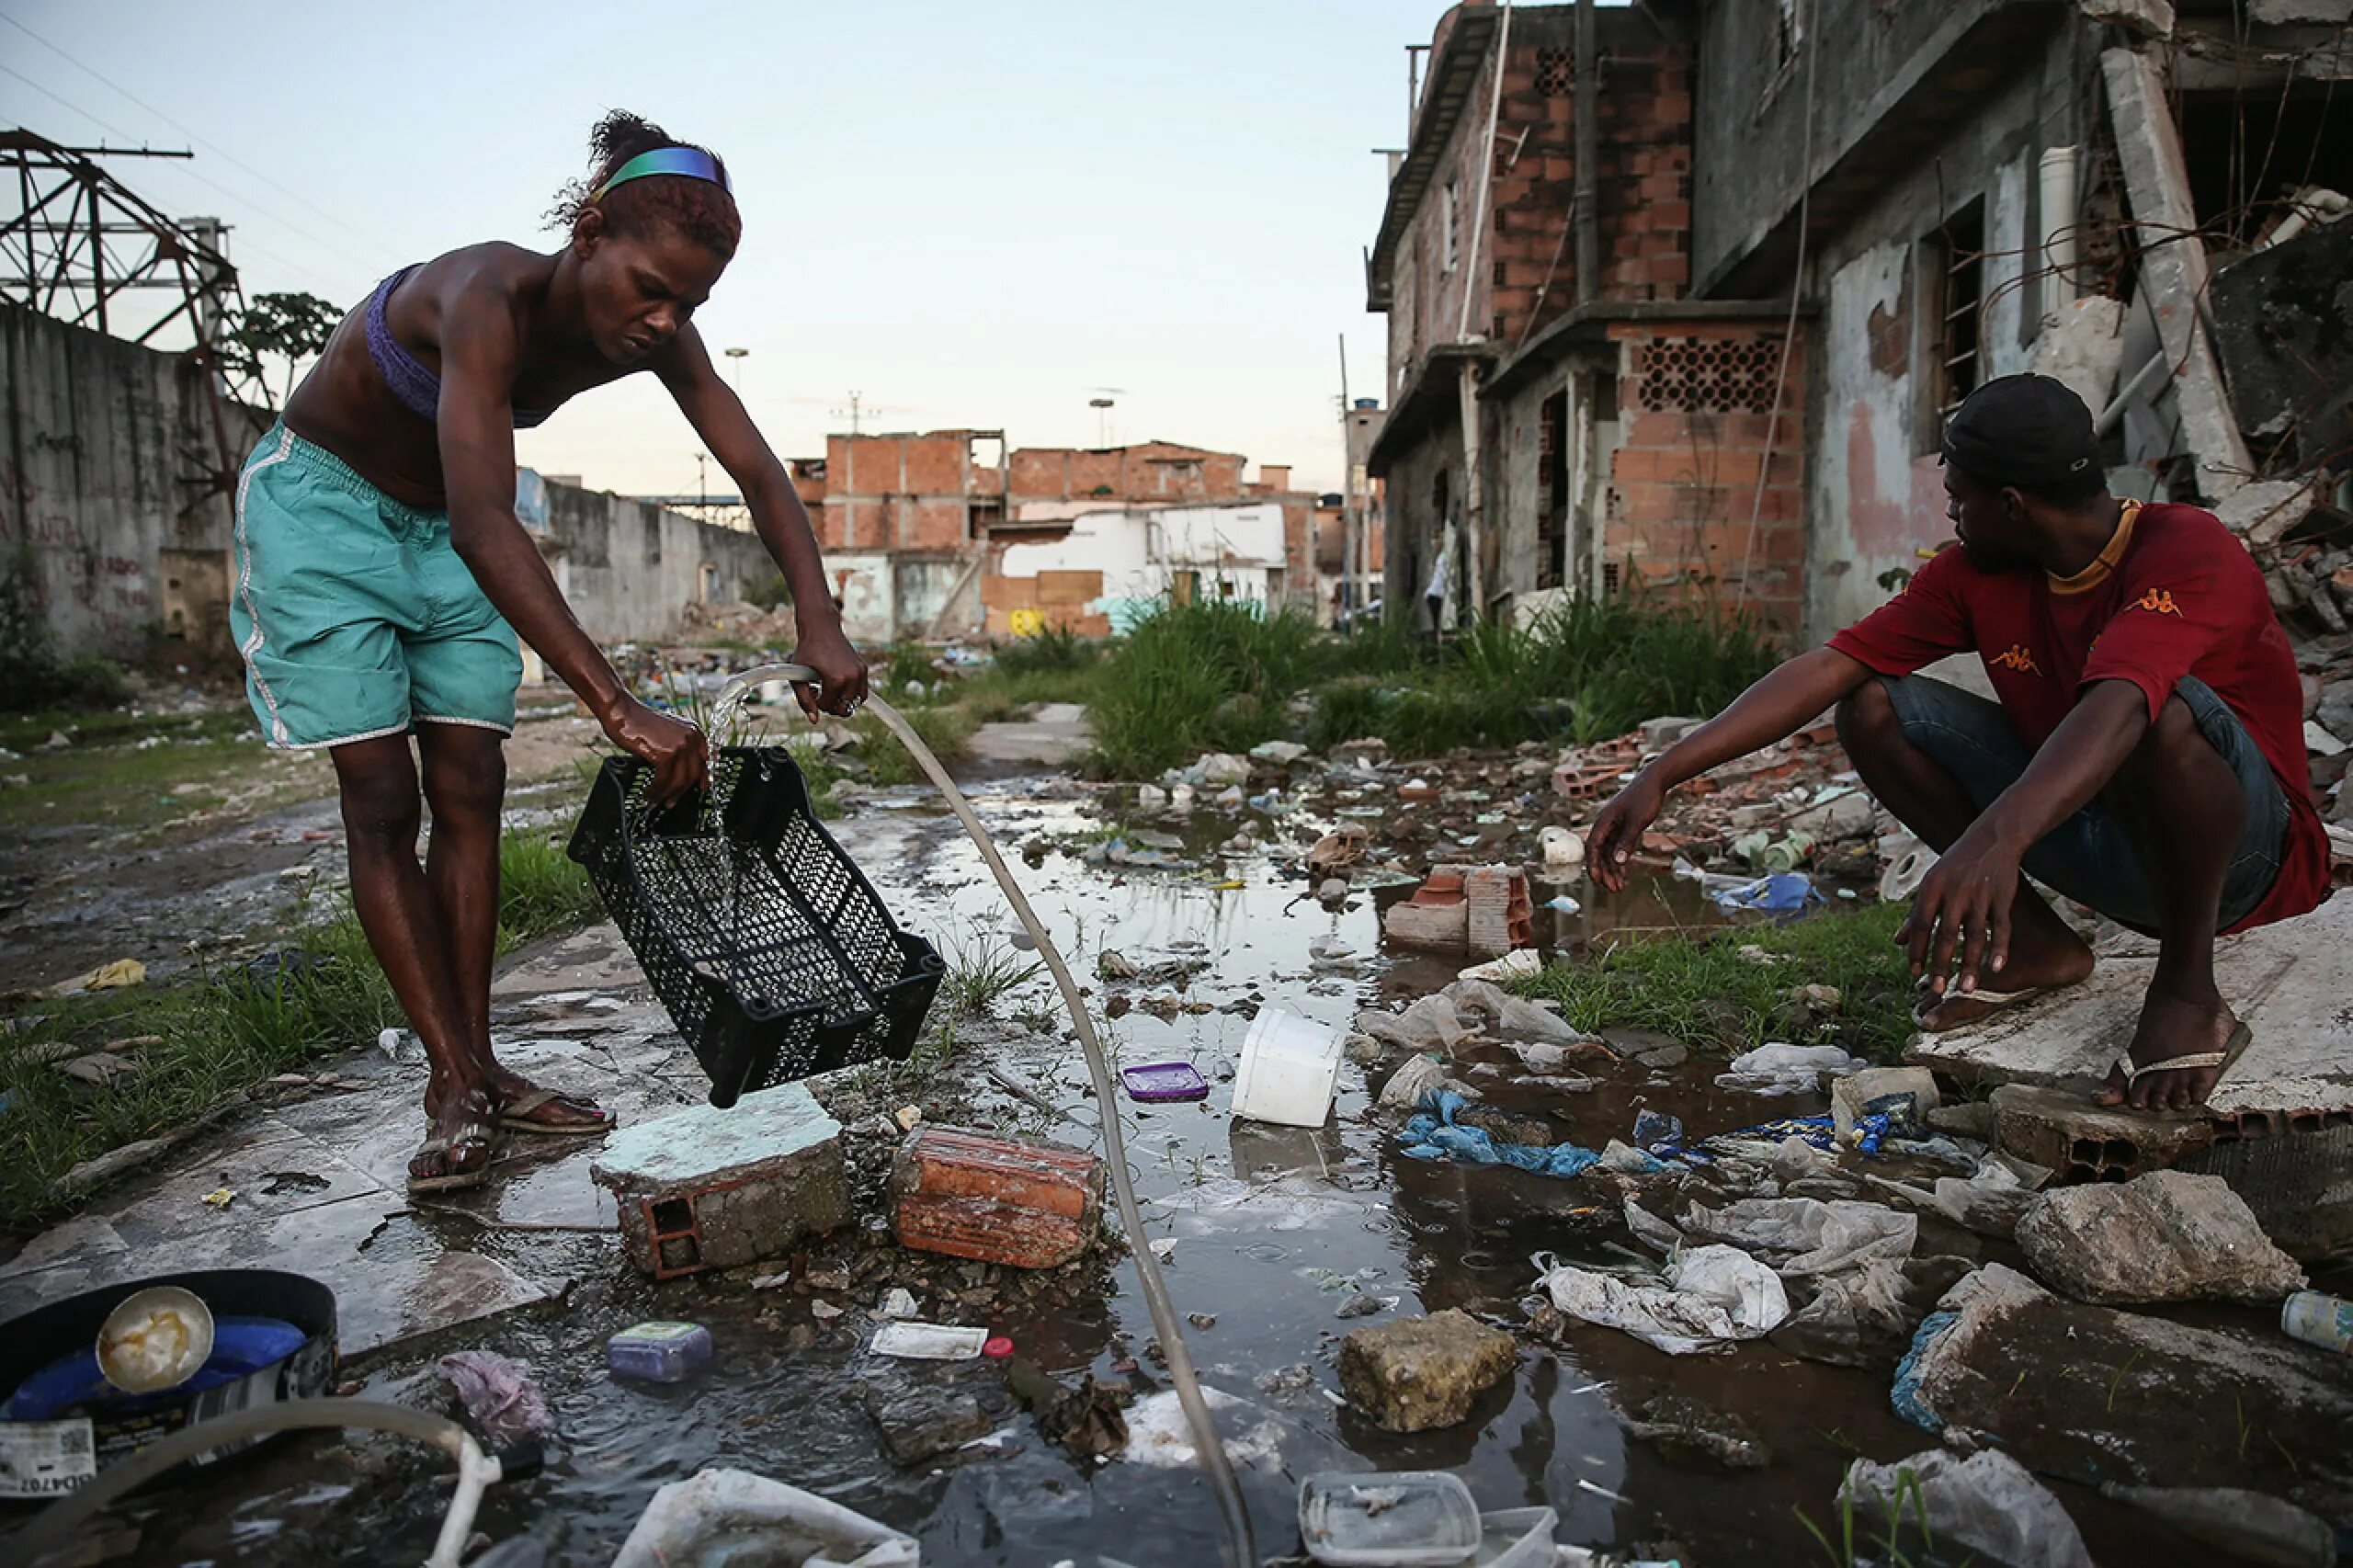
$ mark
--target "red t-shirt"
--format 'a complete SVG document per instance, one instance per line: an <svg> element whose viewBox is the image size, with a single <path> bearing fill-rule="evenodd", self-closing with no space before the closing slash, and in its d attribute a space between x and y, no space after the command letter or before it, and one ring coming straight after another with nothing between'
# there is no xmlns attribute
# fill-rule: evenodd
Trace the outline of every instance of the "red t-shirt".
<svg viewBox="0 0 2353 1568"><path fill-rule="evenodd" d="M2185 675L2202 680L2232 709L2269 764L2290 809L2279 871L2268 895L2234 930L2287 918L2314 909L2328 891L2329 843L2310 791L2302 724L2302 691L2292 651L2272 611L2263 576L2239 540L2210 512L2185 505L2128 504L2116 535L2090 568L2064 581L2031 569L1981 572L1958 547L1942 551L1888 604L1831 639L1829 645L1883 675L1906 675L1949 653L1976 650L2006 713L2029 746L2038 748L2069 714L2090 682L2130 680L2145 693L2152 721Z"/></svg>

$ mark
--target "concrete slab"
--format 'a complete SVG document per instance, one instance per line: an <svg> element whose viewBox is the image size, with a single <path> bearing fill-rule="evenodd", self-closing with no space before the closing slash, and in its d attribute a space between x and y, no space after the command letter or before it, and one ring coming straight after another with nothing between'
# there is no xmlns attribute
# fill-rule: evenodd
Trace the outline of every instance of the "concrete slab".
<svg viewBox="0 0 2353 1568"><path fill-rule="evenodd" d="M2353 898L2339 897L2309 915L2219 942L2215 970L2220 989L2254 1031L2254 1043L2210 1101L2217 1115L2353 1111ZM2129 1042L2154 960L2155 943L2134 937L2106 953L2088 982L2047 998L2000 1011L1959 1030L1917 1036L1905 1059L1973 1081L2039 1085L2089 1094Z"/></svg>
<svg viewBox="0 0 2353 1568"><path fill-rule="evenodd" d="M1033 765L1059 768L1076 759L1092 745L1094 737L1082 705L1072 703L1042 704L1028 721L983 724L968 741L967 756L977 762L1004 766Z"/></svg>

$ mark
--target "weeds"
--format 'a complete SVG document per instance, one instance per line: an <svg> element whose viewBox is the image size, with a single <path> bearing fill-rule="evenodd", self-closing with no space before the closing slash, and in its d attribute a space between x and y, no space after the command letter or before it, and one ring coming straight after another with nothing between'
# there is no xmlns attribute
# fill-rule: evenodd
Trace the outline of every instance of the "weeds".
<svg viewBox="0 0 2353 1568"><path fill-rule="evenodd" d="M21 1228L63 1205L54 1184L73 1167L107 1151L181 1127L273 1075L365 1045L404 1019L355 916L347 911L289 936L307 961L280 963L267 979L244 966L229 965L168 987L78 996L34 1006L0 1041L0 1224ZM500 946L509 947L582 924L598 913L586 876L543 837L510 835L501 844ZM134 1065L100 1085L87 1085L56 1071L54 1056L100 1051L111 1043L153 1040L120 1052Z"/></svg>
<svg viewBox="0 0 2353 1568"><path fill-rule="evenodd" d="M959 1013L976 1016L987 1014L996 1003L1046 972L1043 961L1027 957L993 935L969 929L947 939L947 964L940 989Z"/></svg>
<svg viewBox="0 0 2353 1568"><path fill-rule="evenodd" d="M1620 1027L1657 1031L1696 1047L1745 1050L1776 1040L1799 1040L1811 1032L1881 1062L1896 1061L1912 1030L1909 971L1893 937L1908 906L1877 903L1851 910L1830 910L1783 927L1741 927L1623 944L1582 962L1552 965L1518 986L1525 994L1558 1002L1565 1019L1585 1031ZM1835 1017L1815 1026L1788 994L1800 976L1838 989L1843 1000ZM1762 964L1740 953L1749 946L1797 961Z"/></svg>
<svg viewBox="0 0 2353 1568"><path fill-rule="evenodd" d="M120 668L107 660L88 655L65 660L58 654L40 600L40 564L30 546L20 546L0 556L0 710L18 711L48 708L74 709L113 707L128 701L131 692Z"/></svg>
<svg viewBox="0 0 2353 1568"><path fill-rule="evenodd" d="M1938 1558L1924 1491L1916 1472L1905 1466L1897 1471L1894 1494L1883 1506L1878 1540L1858 1542L1856 1501L1850 1489L1842 1486L1838 1500L1840 1538L1835 1541L1801 1508L1792 1508L1793 1515L1820 1546L1831 1568L1859 1568L1869 1562L1883 1568L1909 1568ZM1926 1557L1915 1559L1901 1546L1908 1527L1916 1529ZM1969 1568L1974 1554L1961 1561L1961 1568Z"/></svg>
<svg viewBox="0 0 2353 1568"><path fill-rule="evenodd" d="M1091 712L1099 764L1113 776L1145 778L1207 749L1244 750L1279 735L1289 725L1288 702L1320 672L1329 654L1311 619L1289 609L1265 609L1252 602L1216 599L1164 605L1140 620L1108 657Z"/></svg>

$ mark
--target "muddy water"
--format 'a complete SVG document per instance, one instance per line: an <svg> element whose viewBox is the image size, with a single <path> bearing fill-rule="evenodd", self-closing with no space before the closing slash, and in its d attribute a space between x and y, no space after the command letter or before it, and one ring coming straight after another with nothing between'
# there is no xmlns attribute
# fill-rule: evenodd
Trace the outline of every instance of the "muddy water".
<svg viewBox="0 0 2353 1568"><path fill-rule="evenodd" d="M1538 1252L1599 1265L1625 1261L1623 1225L1586 1183L1402 1159L1392 1137L1369 1121L1364 1069L1347 1066L1333 1121L1315 1131L1236 1122L1225 1113L1250 1007L1267 1000L1335 1026L1385 993L1420 994L1452 978L1453 962L1381 961L1375 898L1327 912L1263 859L1131 872L1086 864L1073 842L1099 825L1080 803L996 793L983 807L1006 845L1043 849L1024 877L1036 904L1085 971L1107 947L1143 965L1188 956L1212 960L1182 995L1224 1009L1167 1020L1131 1010L1110 1029L1121 1061L1190 1060L1216 1086L1203 1106L1119 1107L1153 1238L1175 1241L1169 1281L1179 1310L1216 1317L1188 1335L1205 1382L1246 1403L1225 1425L1271 1451L1240 1471L1265 1556L1295 1552L1298 1481L1330 1468L1456 1469L1487 1509L1550 1503L1561 1511L1560 1540L1713 1564L1822 1562L1795 1509L1833 1528L1829 1499L1849 1458L1901 1459L1932 1444L1889 1414L1886 1374L1817 1366L1758 1344L1724 1358L1672 1358L1611 1331L1577 1327L1561 1348L1533 1343L1461 1426L1404 1438L1382 1432L1337 1402L1333 1357L1342 1333L1405 1313L1457 1307L1509 1325L1524 1318ZM813 1490L917 1535L929 1563L1090 1564L1105 1552L1143 1568L1217 1562L1217 1516L1197 1471L1116 1463L1088 1470L1049 1445L1007 1397L997 1364L880 1364L858 1349L789 1348L787 1336L810 1321L806 1300L752 1292L740 1278L647 1286L620 1264L608 1239L457 1233L448 1239L486 1250L574 1247L598 1259L557 1312L517 1317L368 1367L371 1393L438 1404L428 1353L472 1343L520 1358L540 1376L564 1434L560 1458L544 1473L496 1488L481 1522L493 1538L540 1532L565 1562L603 1563L655 1487L712 1464L740 1466ZM364 1563L421 1559L447 1496L440 1457L372 1441L288 1447L187 1486L149 1522L143 1561ZM970 848L917 797L875 806L847 837L906 923L971 949L1004 938L1012 925ZM1153 1332L1124 1261L990 1324L1055 1373L1110 1375ZM1509 1100L1562 1116L1589 1147L1625 1134L1642 1108L1675 1111L1696 1136L1819 1106L1722 1092L1699 1062L1667 1075L1628 1068L1587 1094ZM878 1377L971 1391L998 1417L996 1443L957 1464L899 1470L883 1459L859 1393ZM1684 1471L1623 1436L1613 1414L1667 1391L1745 1415L1777 1455L1762 1471ZM718 1345L715 1372L677 1389L614 1382L603 1373L603 1337L649 1315L705 1323ZM1054 1029L995 1050L997 1065L1066 1112L1063 1138L1091 1142L1100 1108L1084 1092L1085 1068ZM1652 882L1593 905L1547 937L1575 947L1624 926L1690 925L1708 918L1687 885ZM2157 1544L2089 1493L2065 1495L2107 1561L2156 1561ZM1976 1255L1975 1238L1924 1227L1920 1250ZM1310 948L1337 941L1368 960L1352 969L1319 966ZM1337 1315L1358 1295L1393 1303L1362 1319ZM1200 821L1188 842L1212 846L1232 824ZM1045 1000L1043 985L998 1005L1007 1014ZM1133 1380L1156 1387L1147 1357Z"/></svg>

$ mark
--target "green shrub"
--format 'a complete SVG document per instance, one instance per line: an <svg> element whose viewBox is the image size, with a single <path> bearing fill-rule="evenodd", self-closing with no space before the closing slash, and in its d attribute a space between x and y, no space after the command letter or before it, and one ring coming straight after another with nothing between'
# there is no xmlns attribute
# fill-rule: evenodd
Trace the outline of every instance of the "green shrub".
<svg viewBox="0 0 2353 1568"><path fill-rule="evenodd" d="M1009 676L1019 676L1051 672L1071 672L1093 665L1101 654L1102 645L1094 640L1081 637L1073 629L1064 626L1047 629L1031 637L1014 639L997 644L995 653L995 666Z"/></svg>
<svg viewBox="0 0 2353 1568"><path fill-rule="evenodd" d="M1090 712L1100 765L1117 777L1147 778L1208 749L1244 750L1279 735L1288 723L1287 702L1327 664L1326 645L1311 619L1288 608L1265 609L1252 601L1209 599L1182 604L1165 602L1140 620L1108 654Z"/></svg>
<svg viewBox="0 0 2353 1568"><path fill-rule="evenodd" d="M790 608L792 602L789 588L781 574L772 572L763 576L748 580L741 589L741 598L744 603L767 610Z"/></svg>

